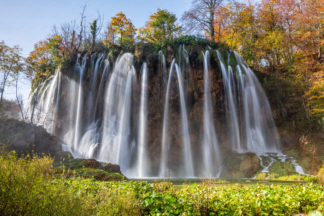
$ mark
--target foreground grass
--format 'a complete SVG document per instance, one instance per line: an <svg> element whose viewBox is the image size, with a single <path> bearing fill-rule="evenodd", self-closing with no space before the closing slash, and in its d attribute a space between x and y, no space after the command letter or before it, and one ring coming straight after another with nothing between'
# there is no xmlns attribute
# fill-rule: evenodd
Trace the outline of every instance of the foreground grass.
<svg viewBox="0 0 324 216"><path fill-rule="evenodd" d="M102 181L97 181L92 178L72 177L64 172L58 175L53 165L53 161L50 157L19 158L13 153L0 155L0 215L290 215L300 213L306 213L316 210L320 213L324 211L324 189L322 185L314 183L285 185L273 184L268 185L260 184L244 185L240 184L216 185L208 181L203 183L178 186L169 182L159 183L154 183L127 181L112 182Z"/></svg>

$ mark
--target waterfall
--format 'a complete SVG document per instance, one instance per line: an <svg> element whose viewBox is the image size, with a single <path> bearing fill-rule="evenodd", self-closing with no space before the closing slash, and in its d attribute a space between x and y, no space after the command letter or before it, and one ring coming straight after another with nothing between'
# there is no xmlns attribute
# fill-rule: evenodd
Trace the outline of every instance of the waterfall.
<svg viewBox="0 0 324 216"><path fill-rule="evenodd" d="M172 77L172 73L174 69L175 63L175 59L173 59L173 60L170 67L169 75L165 97L164 109L163 120L162 135L161 154L160 163L159 176L162 177L168 177L169 173L168 174L169 170L167 170L167 164L168 160L167 156L169 148L169 144L168 129L168 124L169 106L169 102L168 97L169 99L171 81Z"/></svg>
<svg viewBox="0 0 324 216"><path fill-rule="evenodd" d="M163 122L162 141L162 151L160 163L160 177L167 177L173 173L168 173L172 170L168 170L168 153L169 149L168 128L169 105L169 101L170 87L172 79L174 69L176 72L178 84L180 98L181 114L181 121L183 149L183 167L184 171L182 176L190 177L194 177L194 172L192 156L191 147L189 128L187 111L183 86L183 83L181 75L181 70L179 66L175 62L173 59L170 69L165 98L165 102Z"/></svg>
<svg viewBox="0 0 324 216"><path fill-rule="evenodd" d="M88 113L82 117L84 117L86 122L83 128L82 126L83 133L80 137L77 150L78 154L82 155L86 158L90 158L94 157L96 149L98 148L99 143L100 135L98 131L99 125L95 118L97 111L98 101L97 97L102 97L102 86L101 86L105 76L106 67L100 79L98 78L99 72L104 55L101 53L97 55L93 54L91 57L91 66L92 70L91 71L90 84L87 97L86 109L84 113ZM97 87L99 83L99 88ZM100 83L97 81L100 80Z"/></svg>
<svg viewBox="0 0 324 216"><path fill-rule="evenodd" d="M177 64L176 65L176 71L178 82L180 96L181 110L182 133L183 141L183 161L184 165L185 173L184 175L188 177L193 177L194 175L193 161L192 158L191 145L189 129L188 118L184 91L182 78L180 72L181 70Z"/></svg>
<svg viewBox="0 0 324 216"><path fill-rule="evenodd" d="M87 108L88 116L87 115L88 124L92 124L93 123L95 119L96 107L95 101L96 95L98 88L97 89L98 81L98 75L99 67L104 56L101 52L95 62L95 59L96 55L93 55L91 59L92 63L92 72L90 80L90 86L88 96Z"/></svg>
<svg viewBox="0 0 324 216"><path fill-rule="evenodd" d="M82 113L83 104L82 100L83 96L83 84L82 86L84 71L85 71L86 63L87 56L85 55L83 56L81 65L78 64L79 76L78 92L77 99L76 110L75 127L73 142L73 149L78 149L78 146L80 139L82 125L82 121L81 117L83 116Z"/></svg>
<svg viewBox="0 0 324 216"><path fill-rule="evenodd" d="M147 96L148 91L147 87L148 83L148 70L147 65L145 62L142 67L141 92L140 100L139 119L138 140L138 145L137 166L137 177L142 178L148 176L148 171L150 170L150 166L149 161L147 157L146 134L147 128L147 100L148 94Z"/></svg>
<svg viewBox="0 0 324 216"><path fill-rule="evenodd" d="M99 161L120 165L122 173L131 178L143 178L152 177L217 178L226 173L225 153L232 150L238 153L255 153L260 159L265 173L270 167L263 158L271 158L275 161L287 159L295 166L296 172L303 173L302 169L293 158L285 157L280 150L280 139L273 119L269 101L256 76L239 55L233 52L209 51L198 53L197 61L191 62L190 50L181 45L170 63L161 51L143 63L138 61L131 53L122 54L114 61L109 62L106 54L78 55L74 69L66 73L59 70L36 88L30 97L37 99L35 117L37 123L46 127L47 131L58 136L75 157L86 158L94 158ZM214 84L210 76L212 71L222 77L224 94L218 88L220 82ZM224 101L224 109L217 104ZM217 63L220 68L212 68ZM217 119L221 114L225 117ZM212 90L218 91L212 95Z"/></svg>
<svg viewBox="0 0 324 216"><path fill-rule="evenodd" d="M123 170L127 169L128 161L130 157L130 149L126 147L132 142L130 134L131 114L131 96L133 91L135 78L136 78L135 70L133 66L133 55L129 53L124 54L117 60L105 93L105 100L103 119L103 133L99 151L98 160L120 165ZM122 157L126 160L121 160Z"/></svg>
<svg viewBox="0 0 324 216"><path fill-rule="evenodd" d="M241 57L234 53L236 64L235 71L229 61L234 61L233 57L230 53L225 57L228 59L227 66L221 53L217 50L217 54L223 77L225 94L227 101L227 118L228 126L232 139L232 148L239 153L253 152L259 155L267 153L280 153L279 149L280 145L279 137L272 115L270 105L262 87L253 72L243 61Z"/></svg>
<svg viewBox="0 0 324 216"><path fill-rule="evenodd" d="M240 148L241 146L240 141L239 124L238 120L237 101L236 93L235 88L235 83L232 69L230 65L226 68L223 57L219 51L217 51L217 55L219 60L222 74L223 78L225 94L227 96L226 98L227 108L226 106L227 114L226 112L228 121L231 125L230 127L229 125L230 131L230 137L233 149L241 153Z"/></svg>
<svg viewBox="0 0 324 216"><path fill-rule="evenodd" d="M209 58L209 51L207 51L203 54L204 60L204 93L203 116L203 142L201 146L202 148L202 159L203 157L202 175L205 177L219 177L221 169L221 158L218 144L219 145L215 130L213 114L213 109L211 101L211 92L209 80L209 70L208 66Z"/></svg>
<svg viewBox="0 0 324 216"><path fill-rule="evenodd" d="M29 118L33 118L32 121L36 118L36 123L45 127L46 130L50 133L54 133L55 129L56 119L56 113L58 109L58 102L57 98L58 98L60 93L61 79L61 75L60 68L58 68L55 73L55 75L49 78L44 84L39 86L30 96L29 101L30 107L28 107L27 114ZM33 100L37 100L37 97L39 97L39 103L32 102Z"/></svg>

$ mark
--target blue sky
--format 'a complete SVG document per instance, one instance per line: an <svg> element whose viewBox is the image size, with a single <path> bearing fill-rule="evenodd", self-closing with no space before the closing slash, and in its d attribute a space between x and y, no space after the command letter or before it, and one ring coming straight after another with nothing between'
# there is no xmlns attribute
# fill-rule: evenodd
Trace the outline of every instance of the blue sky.
<svg viewBox="0 0 324 216"><path fill-rule="evenodd" d="M83 6L87 4L86 13L87 24L97 17L98 13L103 14L105 27L112 16L121 11L123 11L132 21L137 28L142 27L148 19L149 16L157 10L157 8L166 9L174 13L180 18L184 11L189 9L191 4L192 0L0 0L0 40L4 40L9 46L18 45L23 49L23 55L27 56L32 49L34 44L41 40L45 39L51 32L53 26L62 24L74 20L79 21L81 11Z"/></svg>

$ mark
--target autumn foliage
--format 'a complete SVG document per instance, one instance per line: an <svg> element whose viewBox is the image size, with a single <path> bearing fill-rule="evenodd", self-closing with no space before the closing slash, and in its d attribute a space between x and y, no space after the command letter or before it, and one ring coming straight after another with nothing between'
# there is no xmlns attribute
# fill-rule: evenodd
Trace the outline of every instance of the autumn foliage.
<svg viewBox="0 0 324 216"><path fill-rule="evenodd" d="M130 19L128 19L124 13L120 12L113 17L111 19L110 25L109 25L107 34L106 35L106 43L108 43L113 44L118 43L121 45L128 45L133 43L136 30L133 24Z"/></svg>
<svg viewBox="0 0 324 216"><path fill-rule="evenodd" d="M231 48L239 52L249 64L258 70L272 74L278 79L288 79L303 89L307 115L312 118L324 121L324 67L323 60L324 30L323 26L324 0L262 0L259 4L255 5L240 3L230 3L219 8L216 12L214 40L225 43Z"/></svg>

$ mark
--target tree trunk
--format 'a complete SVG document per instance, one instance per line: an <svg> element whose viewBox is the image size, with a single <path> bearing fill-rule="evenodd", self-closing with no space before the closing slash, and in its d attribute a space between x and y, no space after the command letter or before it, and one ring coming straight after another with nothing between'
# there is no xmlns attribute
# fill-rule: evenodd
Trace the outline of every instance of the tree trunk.
<svg viewBox="0 0 324 216"><path fill-rule="evenodd" d="M214 41L215 30L214 29L214 11L211 10L210 12L209 25L210 39Z"/></svg>
<svg viewBox="0 0 324 216"><path fill-rule="evenodd" d="M0 100L0 104L3 100L3 96L6 83L7 79L9 75L9 73L4 73L3 81L2 86Z"/></svg>

